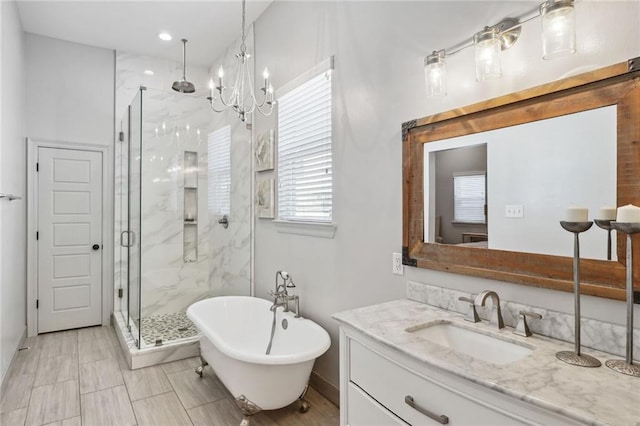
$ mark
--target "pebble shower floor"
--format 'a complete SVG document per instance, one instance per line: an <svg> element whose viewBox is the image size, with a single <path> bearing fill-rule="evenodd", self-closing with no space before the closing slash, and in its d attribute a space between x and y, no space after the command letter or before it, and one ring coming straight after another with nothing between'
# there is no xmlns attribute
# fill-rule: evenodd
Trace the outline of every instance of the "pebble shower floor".
<svg viewBox="0 0 640 426"><path fill-rule="evenodd" d="M153 346L160 339L163 344L172 341L195 337L198 333L197 329L193 323L189 320L185 313L174 313L170 314L155 315L141 318L141 330L142 338L146 346Z"/></svg>

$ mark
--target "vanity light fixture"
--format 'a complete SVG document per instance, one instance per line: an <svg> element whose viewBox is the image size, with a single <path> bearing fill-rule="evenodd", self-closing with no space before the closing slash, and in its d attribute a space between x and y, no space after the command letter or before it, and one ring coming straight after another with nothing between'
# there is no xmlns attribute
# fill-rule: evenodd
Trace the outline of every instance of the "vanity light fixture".
<svg viewBox="0 0 640 426"><path fill-rule="evenodd" d="M259 90L263 93L260 103L257 99L253 87L253 80L249 60L251 56L247 51L245 42L246 38L245 23L246 18L245 9L245 0L242 0L242 35L240 48L240 52L236 54L237 68L233 86L229 95L225 98L225 92L227 89L224 85L224 70L222 66L218 69L218 84L215 86L212 78L209 84L210 94L207 98L213 111L220 113L230 108L237 113L240 120L244 122L249 114L257 111L266 116L270 115L273 109L274 101L273 88L269 80L269 72L267 68L264 69L263 74L264 86ZM217 96L213 91L217 91Z"/></svg>
<svg viewBox="0 0 640 426"><path fill-rule="evenodd" d="M501 77L502 73L501 64L501 51L509 48L514 45L521 33L523 24L538 17L542 17L543 59L549 59L574 53L576 48L574 0L547 0L534 9L516 18L507 17L495 25L485 27L471 37L447 49L435 51L424 58L424 67L427 95L432 96L446 94L446 58L467 48L475 46L475 53L476 80L481 81Z"/></svg>
<svg viewBox="0 0 640 426"><path fill-rule="evenodd" d="M446 66L444 50L439 51L435 51L424 59L425 75L427 92L428 96L446 95Z"/></svg>
<svg viewBox="0 0 640 426"><path fill-rule="evenodd" d="M546 0L540 7L540 12L542 24L542 37L543 59L551 59L555 57L564 56L572 54L576 51L575 22L574 0Z"/></svg>
<svg viewBox="0 0 640 426"><path fill-rule="evenodd" d="M485 29L479 32L474 35L475 57L476 81L482 81L501 77L502 73L501 62L501 54L502 48L499 33L495 27L485 27Z"/></svg>

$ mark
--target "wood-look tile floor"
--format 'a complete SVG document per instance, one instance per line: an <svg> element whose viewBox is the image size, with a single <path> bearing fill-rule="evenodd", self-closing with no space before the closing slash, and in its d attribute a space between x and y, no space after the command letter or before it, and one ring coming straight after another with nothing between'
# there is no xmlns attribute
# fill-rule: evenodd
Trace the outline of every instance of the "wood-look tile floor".
<svg viewBox="0 0 640 426"><path fill-rule="evenodd" d="M199 378L193 370L200 364L196 357L136 370L129 370L114 332L110 327L92 327L47 334L27 339L24 345L30 348L19 352L9 372L7 388L0 401L0 426L28 426L47 425L66 426L133 425L166 426L191 425L238 426L242 418L233 398L208 366L205 370L204 378ZM253 418L251 424L257 426L327 426L339 424L339 409L311 387L306 395L311 407L307 413L298 413L298 402L279 410L263 412Z"/></svg>

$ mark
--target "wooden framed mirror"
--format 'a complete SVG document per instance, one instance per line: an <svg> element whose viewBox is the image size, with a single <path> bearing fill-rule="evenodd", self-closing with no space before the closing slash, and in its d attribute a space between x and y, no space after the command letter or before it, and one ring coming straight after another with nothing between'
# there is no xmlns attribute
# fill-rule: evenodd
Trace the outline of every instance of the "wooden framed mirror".
<svg viewBox="0 0 640 426"><path fill-rule="evenodd" d="M527 129L519 126L572 116L585 112L612 107L612 145L615 149L611 179L615 190L612 204L619 206L630 204L640 205L640 57L629 61L465 107L402 123L403 152L403 261L405 265L437 270L571 292L573 287L572 250L567 251L565 255L486 248L462 244L445 244L431 238L425 238L429 215L424 212L431 199L425 182L425 155L427 144L442 143L469 135L477 135L502 129ZM617 238L613 251L615 260L581 258L581 290L583 294L625 300L625 238ZM573 236L562 230L558 222L564 219L560 212L555 220L546 220L558 229L548 233L561 234L571 243ZM633 260L635 280L640 279L640 249L636 249ZM636 283L634 294L636 303L640 303L640 283ZM584 141L584 150L589 150L590 145L599 141ZM504 206L493 207L489 204L489 211L495 208L504 210ZM636 246L640 248L640 235L634 235L638 242ZM593 219L597 213L591 210L589 220ZM566 206L574 201L567 198Z"/></svg>

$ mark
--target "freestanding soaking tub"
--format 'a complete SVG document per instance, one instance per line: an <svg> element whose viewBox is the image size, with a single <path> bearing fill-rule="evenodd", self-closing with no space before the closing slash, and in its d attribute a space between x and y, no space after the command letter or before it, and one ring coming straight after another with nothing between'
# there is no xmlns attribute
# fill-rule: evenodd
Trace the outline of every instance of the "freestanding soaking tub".
<svg viewBox="0 0 640 426"><path fill-rule="evenodd" d="M269 410L281 408L295 402L305 391L315 359L324 353L330 346L330 338L326 331L311 320L294 317L294 312L283 312L282 306L276 309L275 331L270 354L266 354L271 335L273 319L272 302L260 298L239 296L222 296L196 302L188 308L187 315L200 331L201 356L204 362L208 363L233 396L247 418L261 410Z"/></svg>

